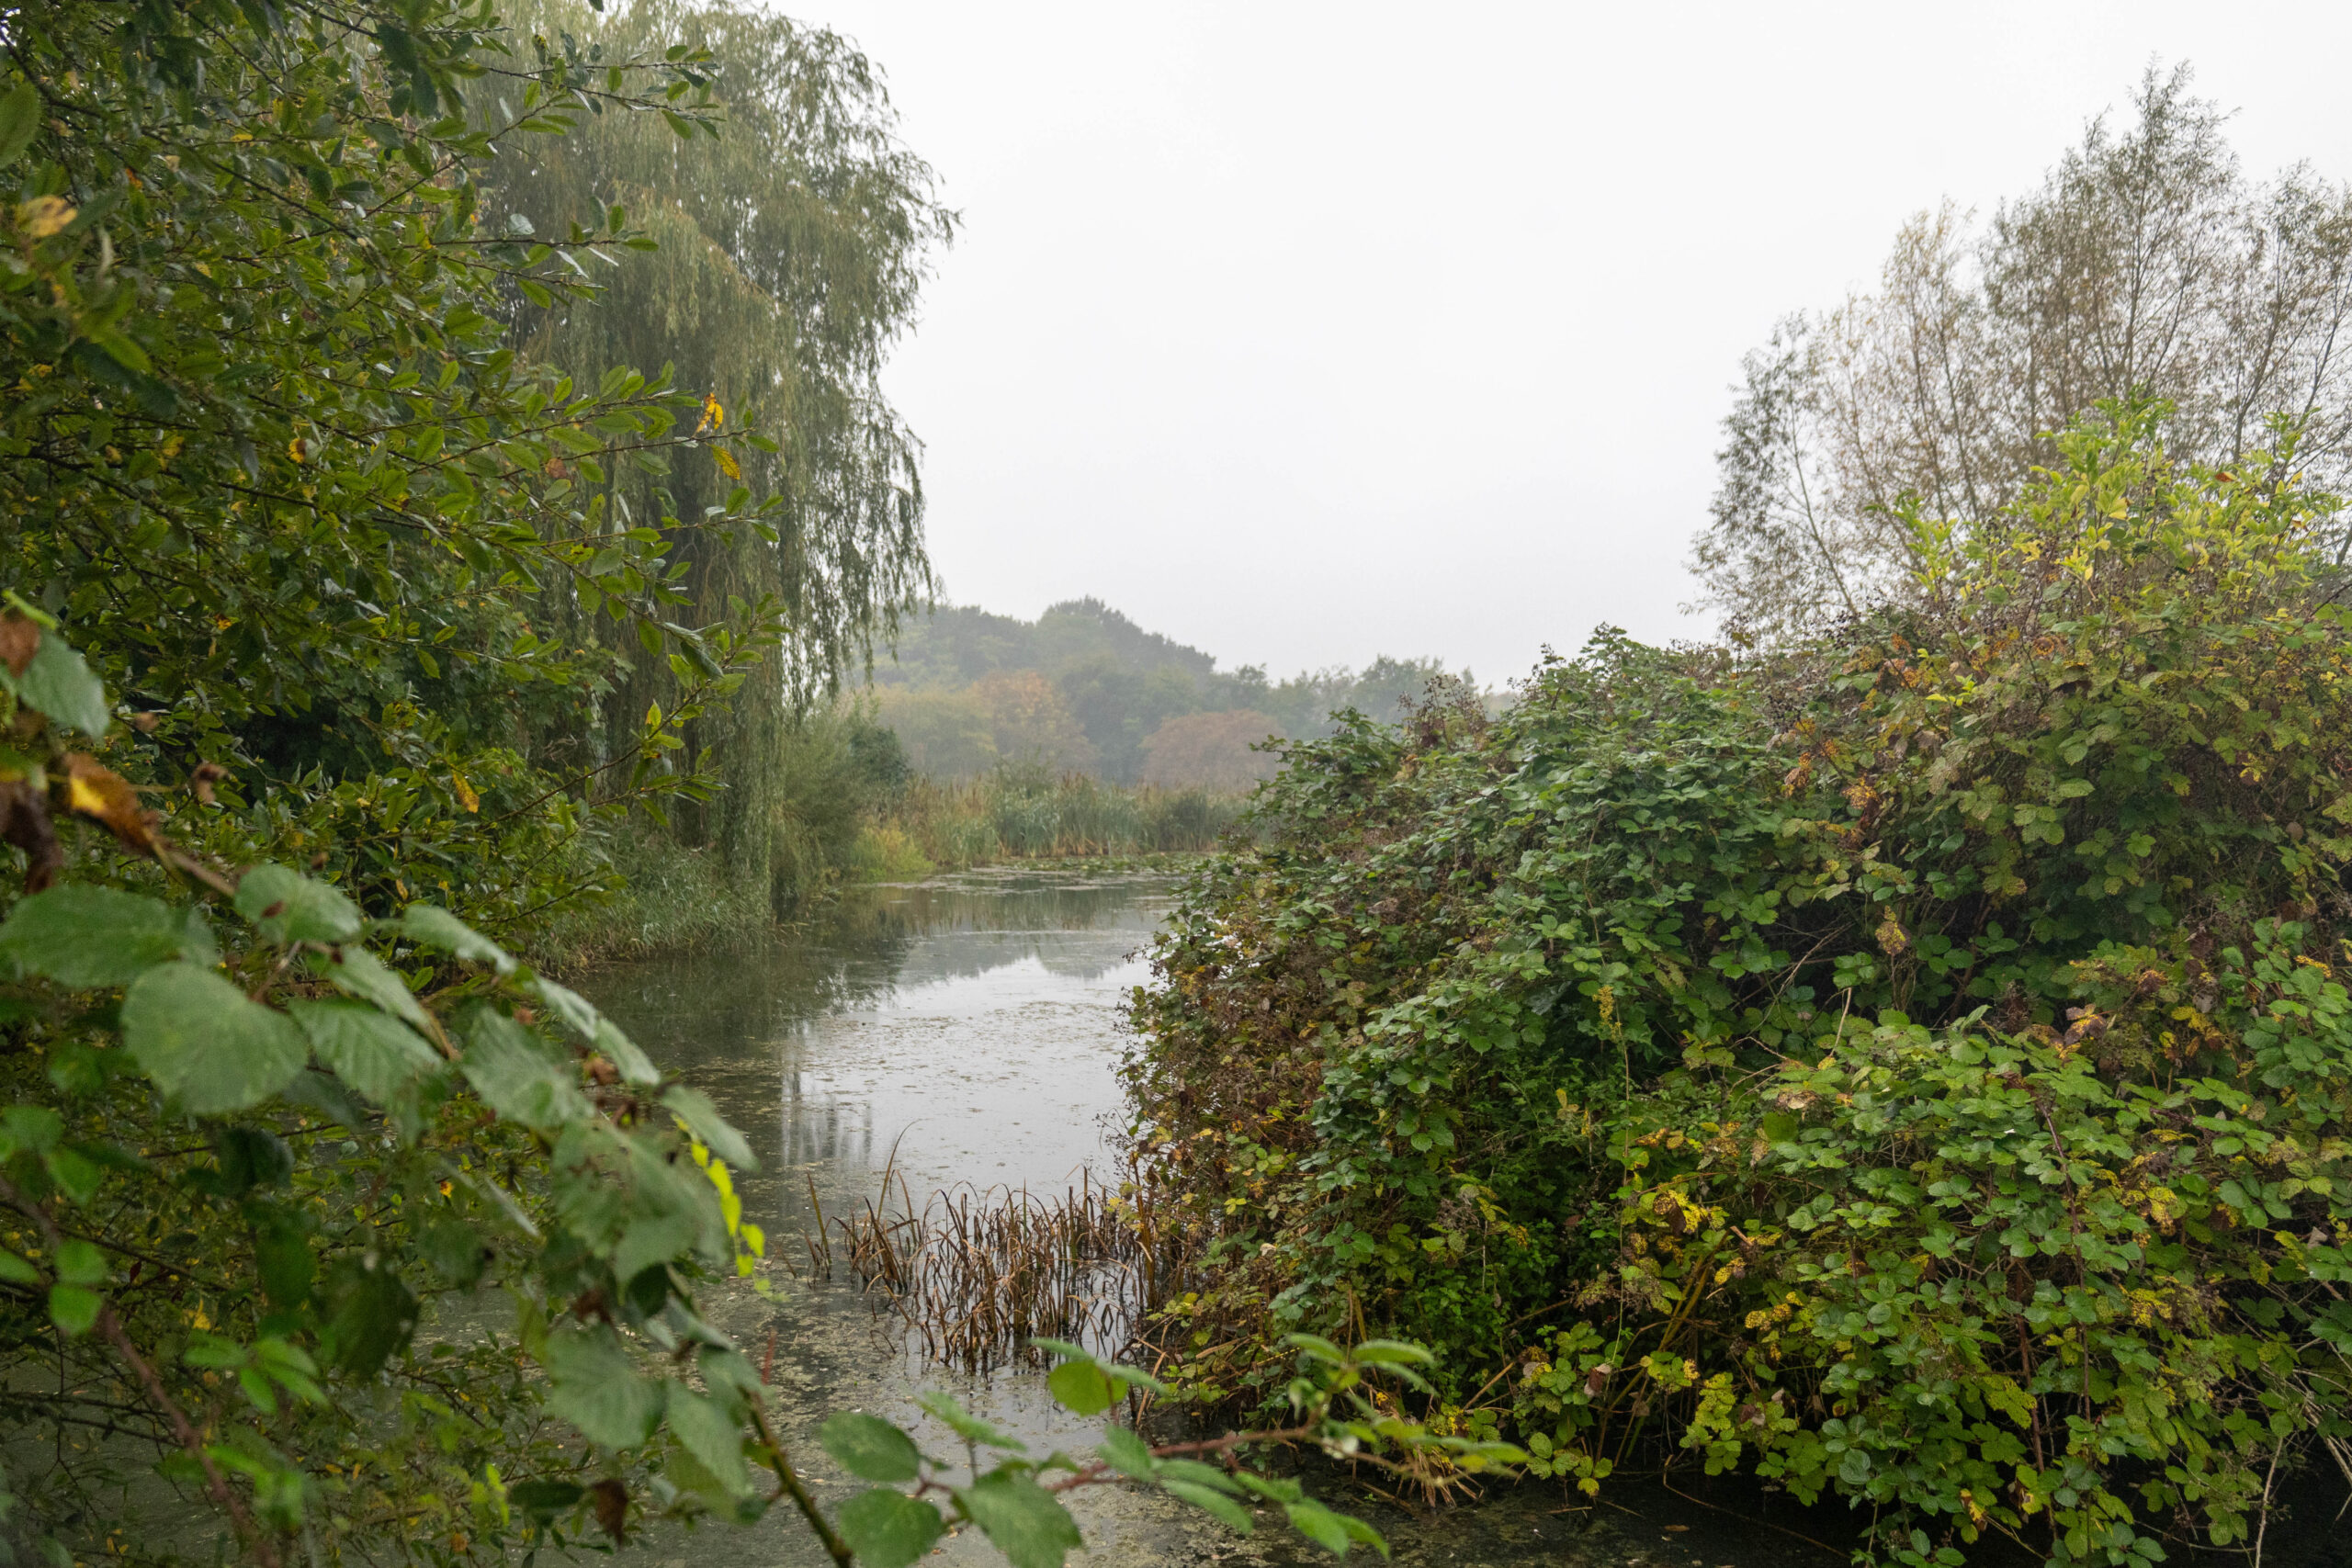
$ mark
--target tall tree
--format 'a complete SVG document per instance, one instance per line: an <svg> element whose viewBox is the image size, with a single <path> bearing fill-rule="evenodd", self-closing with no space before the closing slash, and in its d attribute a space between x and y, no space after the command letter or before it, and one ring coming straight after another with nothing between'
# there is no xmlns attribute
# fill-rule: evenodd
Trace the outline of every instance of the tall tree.
<svg viewBox="0 0 2352 1568"><path fill-rule="evenodd" d="M1719 459L1719 486L1692 564L1729 635L1748 642L1788 638L1901 592L1916 561L1905 497L1927 517L1979 525L2013 500L2033 468L2056 459L2051 434L2099 400L2147 393L2174 405L2165 440L2177 455L2222 464L2290 454L2307 483L2336 486L2352 475L2352 192L2299 165L2265 183L2245 177L2224 135L2225 114L2191 93L2188 67L2143 78L2124 132L2098 118L2032 194L2003 206L1981 231L1948 204L1904 226L1875 289L1825 313L1785 318L1766 346L1748 355Z"/></svg>
<svg viewBox="0 0 2352 1568"><path fill-rule="evenodd" d="M878 385L887 349L912 321L930 250L951 240L956 218L934 199L932 169L900 144L878 69L838 35L749 8L656 0L605 17L563 0L545 0L523 12L522 25L601 58L659 57L675 49L717 56L724 134L683 141L656 114L591 114L570 138L504 142L488 177L502 221L544 234L563 234L620 207L660 244L656 252L614 255L593 298L514 302L514 338L526 356L593 381L616 365L667 364L679 385L706 394L705 421L762 433L750 451L716 449L657 472L616 468L606 481L612 505L625 523L660 527L696 621L724 621L742 604L772 596L783 656L765 664L726 712L707 715L688 739L728 786L702 807L687 803L673 818L688 840L719 842L741 875L767 876L785 786L779 739L788 711L863 663L933 586L922 538L917 442ZM634 671L589 727L619 735L693 677L586 607L574 625L631 652ZM767 530L714 527L706 514L745 492L776 495L782 507Z"/></svg>

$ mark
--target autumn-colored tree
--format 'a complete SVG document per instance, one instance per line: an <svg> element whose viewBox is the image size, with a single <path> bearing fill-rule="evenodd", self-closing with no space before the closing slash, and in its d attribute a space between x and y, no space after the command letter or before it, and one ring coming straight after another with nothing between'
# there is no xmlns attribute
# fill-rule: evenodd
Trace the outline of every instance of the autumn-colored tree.
<svg viewBox="0 0 2352 1568"><path fill-rule="evenodd" d="M972 691L988 711L995 749L1002 761L1042 767L1052 772L1093 772L1100 757L1058 690L1037 671L1025 670L992 674L975 683Z"/></svg>
<svg viewBox="0 0 2352 1568"><path fill-rule="evenodd" d="M1274 718L1256 710L1243 709L1181 716L1168 720L1142 742L1146 756L1142 775L1145 783L1170 788L1201 787L1215 790L1246 789L1274 774L1280 759L1271 751L1252 751L1251 747L1274 736L1280 728Z"/></svg>

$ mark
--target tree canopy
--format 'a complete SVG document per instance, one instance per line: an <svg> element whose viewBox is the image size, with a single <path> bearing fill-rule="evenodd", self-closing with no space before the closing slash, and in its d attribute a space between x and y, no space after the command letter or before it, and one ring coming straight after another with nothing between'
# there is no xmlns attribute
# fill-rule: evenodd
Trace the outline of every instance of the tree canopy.
<svg viewBox="0 0 2352 1568"><path fill-rule="evenodd" d="M2223 466L2292 449L2292 467L2318 489L2342 489L2352 469L2352 190L2297 165L2265 182L2245 176L2224 135L2225 113L2192 94L2187 67L2143 79L2123 128L2097 118L2034 192L2003 204L1981 227L1947 203L1904 226L1876 288L1825 312L1790 315L1747 360L1718 459L1719 484L1693 564L1708 605L1736 639L1767 641L1800 635L1907 592L1920 557L1905 511L1973 526L1993 520L2057 454L2053 434L2101 399L2154 396L2171 407L2167 443L2177 456Z"/></svg>

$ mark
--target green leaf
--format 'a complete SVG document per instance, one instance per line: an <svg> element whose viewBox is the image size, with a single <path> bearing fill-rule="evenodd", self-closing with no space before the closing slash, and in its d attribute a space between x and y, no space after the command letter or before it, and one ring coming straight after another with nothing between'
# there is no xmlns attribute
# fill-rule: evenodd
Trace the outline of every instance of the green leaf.
<svg viewBox="0 0 2352 1568"><path fill-rule="evenodd" d="M626 1353L606 1330L557 1335L548 1339L545 1358L550 1375L549 1412L575 1427L592 1441L609 1449L633 1448L648 1440L666 1404L662 1386L639 1376Z"/></svg>
<svg viewBox="0 0 2352 1568"><path fill-rule="evenodd" d="M302 1034L288 1016L252 1001L220 975L183 963L171 963L149 970L130 987L121 1010L123 1038L131 1056L173 1102L194 1114L214 1114L246 1108L277 1094L302 1068L308 1053Z"/></svg>
<svg viewBox="0 0 2352 1568"><path fill-rule="evenodd" d="M59 1280L69 1284L93 1286L104 1283L108 1274L104 1254L98 1247L85 1240L69 1239L61 1243L56 1251L54 1268Z"/></svg>
<svg viewBox="0 0 2352 1568"><path fill-rule="evenodd" d="M671 1433L730 1498L748 1496L752 1485L742 1452L743 1428L718 1401L675 1383L666 1385L667 1421Z"/></svg>
<svg viewBox="0 0 2352 1568"><path fill-rule="evenodd" d="M495 943L480 935L455 916L434 906L420 904L408 907L398 925L402 933L420 943L448 953L463 961L488 964L502 976L512 974L516 966L515 960Z"/></svg>
<svg viewBox="0 0 2352 1568"><path fill-rule="evenodd" d="M595 1049L616 1066L625 1083L639 1087L651 1087L660 1084L662 1075L643 1052L608 1019L600 1019L594 1041Z"/></svg>
<svg viewBox="0 0 2352 1568"><path fill-rule="evenodd" d="M27 971L76 987L125 985L153 965L190 953L191 931L203 931L192 910L176 909L154 899L107 887L69 882L21 899L0 925L0 949Z"/></svg>
<svg viewBox="0 0 2352 1568"><path fill-rule="evenodd" d="M1175 1480L1230 1495L1239 1495L1242 1487L1222 1470L1195 1460L1169 1459L1156 1461L1156 1472L1164 1479Z"/></svg>
<svg viewBox="0 0 2352 1568"><path fill-rule="evenodd" d="M30 1262L12 1252L0 1249L0 1282L25 1285L38 1284L40 1280L40 1272Z"/></svg>
<svg viewBox="0 0 2352 1568"><path fill-rule="evenodd" d="M933 1504L878 1487L859 1493L840 1508L836 1522L839 1532L865 1568L908 1568L928 1552L944 1530L943 1517Z"/></svg>
<svg viewBox="0 0 2352 1568"><path fill-rule="evenodd" d="M912 1439L897 1426L868 1414L842 1411L831 1416L819 1430L819 1439L825 1451L853 1475L872 1482L894 1483L914 1480L920 1472L920 1454Z"/></svg>
<svg viewBox="0 0 2352 1568"><path fill-rule="evenodd" d="M593 1042L597 1038L602 1019L596 1009L579 994L543 977L534 977L527 987L558 1019L585 1040Z"/></svg>
<svg viewBox="0 0 2352 1568"><path fill-rule="evenodd" d="M986 1421L967 1412L950 1395L941 1391L928 1391L918 1395L918 1403L925 1411L940 1420L966 1440L1015 1452L1026 1452L1025 1444Z"/></svg>
<svg viewBox="0 0 2352 1568"><path fill-rule="evenodd" d="M1433 1365L1436 1358L1423 1347L1408 1342L1381 1339L1367 1340L1354 1348L1353 1356L1359 1363L1398 1365Z"/></svg>
<svg viewBox="0 0 2352 1568"><path fill-rule="evenodd" d="M339 1259L316 1293L326 1325L322 1343L334 1363L363 1379L371 1378L409 1342L418 1318L418 1303L413 1290L373 1252L362 1257Z"/></svg>
<svg viewBox="0 0 2352 1568"><path fill-rule="evenodd" d="M1242 1505L1222 1493L1191 1483L1180 1481L1164 1481L1161 1485L1168 1494L1207 1512L1239 1533L1250 1534L1254 1527L1254 1521Z"/></svg>
<svg viewBox="0 0 2352 1568"><path fill-rule="evenodd" d="M1311 1500L1286 1506L1285 1513L1292 1527L1309 1540L1336 1555L1345 1556L1351 1543L1350 1534L1338 1515Z"/></svg>
<svg viewBox="0 0 2352 1568"><path fill-rule="evenodd" d="M730 1166L744 1170L757 1170L757 1160L743 1135L726 1121L707 1097L699 1090L677 1085L665 1092L662 1101L692 1135Z"/></svg>
<svg viewBox="0 0 2352 1568"><path fill-rule="evenodd" d="M440 1066L441 1056L408 1026L367 1003L341 999L289 1002L288 1011L310 1042L320 1061L355 1089L379 1104L386 1103Z"/></svg>
<svg viewBox="0 0 2352 1568"><path fill-rule="evenodd" d="M152 374L153 364L145 350L118 327L100 327L90 331L89 337L122 367L143 377Z"/></svg>
<svg viewBox="0 0 2352 1568"><path fill-rule="evenodd" d="M60 1284L51 1288L49 1296L50 1315L58 1329L69 1337L78 1337L94 1328L102 1305L102 1299L96 1292L82 1286Z"/></svg>
<svg viewBox="0 0 2352 1568"><path fill-rule="evenodd" d="M1083 1546L1082 1537L1065 1507L1029 1477L999 1470L954 1493L967 1512L1015 1568L1060 1568L1068 1553Z"/></svg>
<svg viewBox="0 0 2352 1568"><path fill-rule="evenodd" d="M347 941L358 934L364 921L356 906L337 888L279 865L264 863L248 870L239 881L234 906L269 941L282 944L308 942L333 943Z"/></svg>
<svg viewBox="0 0 2352 1568"><path fill-rule="evenodd" d="M330 981L345 993L369 1002L410 1022L422 1032L431 1033L426 1014L400 976L366 949L344 945L325 969Z"/></svg>
<svg viewBox="0 0 2352 1568"><path fill-rule="evenodd" d="M10 679L4 665L0 667L0 681L7 681L21 703L46 715L53 724L74 729L93 738L104 737L110 724L110 712L102 682L88 667L82 654L70 647L61 636L45 632L23 674Z"/></svg>
<svg viewBox="0 0 2352 1568"><path fill-rule="evenodd" d="M1102 1370L1091 1360L1066 1360L1056 1366L1048 1376L1048 1389L1055 1400L1080 1416L1091 1416L1110 1408L1119 1396Z"/></svg>
<svg viewBox="0 0 2352 1568"><path fill-rule="evenodd" d="M21 83L0 100L0 167L7 166L25 152L40 126L42 101L38 90L31 83Z"/></svg>
<svg viewBox="0 0 2352 1568"><path fill-rule="evenodd" d="M1134 1479L1148 1481L1154 1479L1155 1462L1148 1448L1138 1435L1128 1428L1114 1426L1105 1428L1097 1451L1103 1460L1118 1472Z"/></svg>
<svg viewBox="0 0 2352 1568"><path fill-rule="evenodd" d="M509 1016L485 1005L476 1010L468 1023L468 1045L459 1066L483 1102L502 1117L539 1131L550 1131L590 1115L593 1110L579 1086L573 1065Z"/></svg>
<svg viewBox="0 0 2352 1568"><path fill-rule="evenodd" d="M509 1503L535 1520L543 1523L549 1522L587 1496L585 1488L572 1482L541 1478L511 1484L506 1492Z"/></svg>
<svg viewBox="0 0 2352 1568"><path fill-rule="evenodd" d="M1796 1141L1802 1123L1797 1116L1786 1111L1770 1111L1761 1118L1759 1131L1768 1142L1776 1145Z"/></svg>

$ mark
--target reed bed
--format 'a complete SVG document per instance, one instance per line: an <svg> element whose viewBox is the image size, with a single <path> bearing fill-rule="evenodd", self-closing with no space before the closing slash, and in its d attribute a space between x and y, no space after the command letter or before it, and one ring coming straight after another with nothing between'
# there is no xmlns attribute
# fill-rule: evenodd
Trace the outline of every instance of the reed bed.
<svg viewBox="0 0 2352 1568"><path fill-rule="evenodd" d="M1134 1204L1082 1170L1079 1183L1056 1195L1020 1188L958 1186L935 1191L918 1211L902 1176L893 1195L886 1170L880 1203L868 1197L854 1213L827 1216L816 1206L817 1232L803 1236L813 1270L825 1278L842 1266L919 1339L927 1359L980 1373L1020 1359L1036 1359L1030 1342L1041 1337L1071 1340L1104 1355L1124 1356L1132 1349L1165 1265Z"/></svg>
<svg viewBox="0 0 2352 1568"><path fill-rule="evenodd" d="M1245 797L1239 794L1111 784L1083 774L1049 775L1038 770L1009 767L970 782L944 784L920 779L910 782L869 834L879 855L886 838L937 865L973 865L1001 860L1205 852L1214 849L1241 811Z"/></svg>

